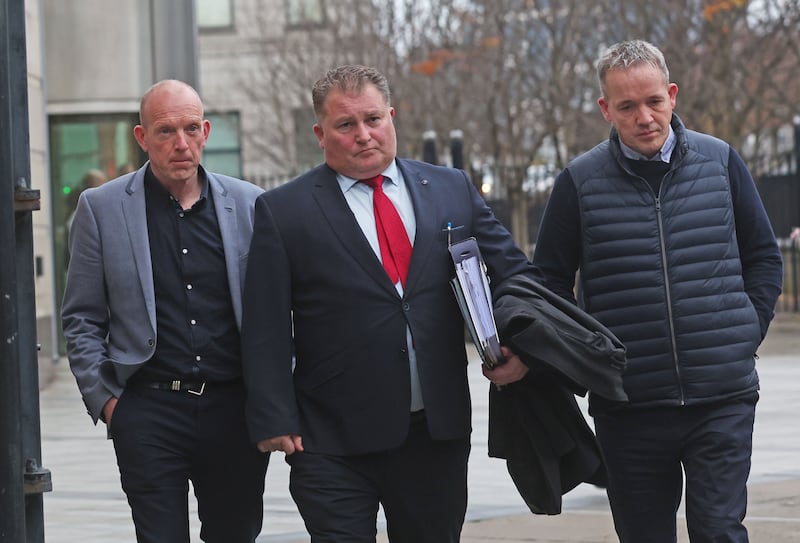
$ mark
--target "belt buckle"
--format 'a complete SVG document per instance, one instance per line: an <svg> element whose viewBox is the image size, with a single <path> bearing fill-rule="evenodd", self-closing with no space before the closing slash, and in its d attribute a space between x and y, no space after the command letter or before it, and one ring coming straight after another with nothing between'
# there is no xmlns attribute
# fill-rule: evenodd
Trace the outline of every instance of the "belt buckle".
<svg viewBox="0 0 800 543"><path fill-rule="evenodd" d="M187 390L188 393L198 396L201 396L204 392L205 387L206 383L204 380L201 385L201 387L199 391L188 389Z"/></svg>

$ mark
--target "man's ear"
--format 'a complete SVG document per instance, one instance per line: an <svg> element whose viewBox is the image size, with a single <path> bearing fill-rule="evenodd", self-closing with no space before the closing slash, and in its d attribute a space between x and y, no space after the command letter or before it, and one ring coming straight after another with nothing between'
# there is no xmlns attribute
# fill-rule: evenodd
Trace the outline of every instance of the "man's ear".
<svg viewBox="0 0 800 543"><path fill-rule="evenodd" d="M313 130L318 140L319 147L324 150L323 135L323 128L318 124L320 123L317 123L313 125Z"/></svg>
<svg viewBox="0 0 800 543"><path fill-rule="evenodd" d="M598 98L597 102L600 108L601 112L603 116L606 121L611 122L611 119L608 110L609 105L603 96Z"/></svg>
<svg viewBox="0 0 800 543"><path fill-rule="evenodd" d="M668 93L670 100L670 105L673 110L676 106L676 98L678 91L678 87L676 83L670 83L668 87Z"/></svg>
<svg viewBox="0 0 800 543"><path fill-rule="evenodd" d="M144 129L142 125L136 125L133 130L135 138L141 149L147 154L148 151L144 136Z"/></svg>

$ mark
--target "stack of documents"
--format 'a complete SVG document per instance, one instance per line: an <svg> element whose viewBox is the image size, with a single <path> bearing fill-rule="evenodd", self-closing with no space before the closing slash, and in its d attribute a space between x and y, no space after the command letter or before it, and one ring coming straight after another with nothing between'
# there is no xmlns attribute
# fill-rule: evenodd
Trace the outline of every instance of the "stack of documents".
<svg viewBox="0 0 800 543"><path fill-rule="evenodd" d="M485 367L492 368L502 363L504 358L501 352L492 306L492 300L486 268L481 256L476 238L469 238L449 245L449 249L455 265L455 276L451 282L457 301L474 343Z"/></svg>

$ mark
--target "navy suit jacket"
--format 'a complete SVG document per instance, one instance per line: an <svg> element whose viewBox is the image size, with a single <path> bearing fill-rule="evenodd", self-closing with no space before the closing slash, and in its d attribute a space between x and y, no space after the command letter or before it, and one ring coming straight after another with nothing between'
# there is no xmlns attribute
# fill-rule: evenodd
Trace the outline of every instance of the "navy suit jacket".
<svg viewBox="0 0 800 543"><path fill-rule="evenodd" d="M429 431L434 439L443 440L467 437L471 429L471 409L466 368L464 325L449 282L454 270L447 248L447 224L453 224L452 241L476 236L494 285L514 274L530 270L528 260L479 195L464 171L399 159L398 163L412 198L417 226L409 272L402 298L396 291L352 214L332 169L324 165L258 197L245 286L242 335L244 372L248 390L248 423L253 441L289 434L301 434L305 451L340 455L372 452L396 447L404 441L409 427L410 377L406 333L407 325L413 337Z"/></svg>

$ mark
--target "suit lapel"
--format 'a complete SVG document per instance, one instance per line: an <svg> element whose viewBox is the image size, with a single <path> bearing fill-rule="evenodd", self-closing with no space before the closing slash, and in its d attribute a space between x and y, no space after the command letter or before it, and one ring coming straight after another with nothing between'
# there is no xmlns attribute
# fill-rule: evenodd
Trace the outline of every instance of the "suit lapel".
<svg viewBox="0 0 800 543"><path fill-rule="evenodd" d="M148 234L144 188L144 175L147 167L146 163L131 179L126 189L122 201L122 210L125 224L132 251L132 259L136 268L152 329L156 331L155 297L153 279L152 264Z"/></svg>
<svg viewBox="0 0 800 543"><path fill-rule="evenodd" d="M234 312L237 324L241 325L241 279L239 271L239 238L237 228L237 214L236 201L224 185L212 174L206 171L206 178L209 185L209 190L214 200L214 206L222 241L229 287Z"/></svg>
<svg viewBox="0 0 800 543"><path fill-rule="evenodd" d="M319 208L321 214L327 222L331 233L338 238L344 249L355 259L368 275L376 281L382 288L396 296L397 292L387 275L380 261L369 244L344 197L336 179L335 174L330 168L324 168L315 181L313 196Z"/></svg>
<svg viewBox="0 0 800 543"><path fill-rule="evenodd" d="M402 160L398 160L398 165L401 170L413 203L416 223L416 231L409 271L405 290L409 291L413 289L420 277L424 276L425 264L431 260L431 252L438 238L437 233L440 223L438 217L437 206L430 194L430 182L419 170L411 167Z"/></svg>

